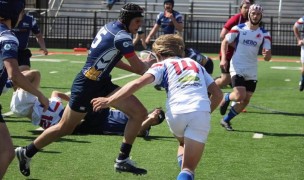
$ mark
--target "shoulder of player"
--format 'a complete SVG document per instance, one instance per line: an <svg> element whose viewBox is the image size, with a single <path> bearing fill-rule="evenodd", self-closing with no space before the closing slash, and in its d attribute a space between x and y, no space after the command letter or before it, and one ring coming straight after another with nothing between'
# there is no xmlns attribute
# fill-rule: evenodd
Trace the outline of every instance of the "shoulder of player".
<svg viewBox="0 0 304 180"><path fill-rule="evenodd" d="M243 14L240 13L236 14L227 20L230 21L238 21L239 19L242 15Z"/></svg>

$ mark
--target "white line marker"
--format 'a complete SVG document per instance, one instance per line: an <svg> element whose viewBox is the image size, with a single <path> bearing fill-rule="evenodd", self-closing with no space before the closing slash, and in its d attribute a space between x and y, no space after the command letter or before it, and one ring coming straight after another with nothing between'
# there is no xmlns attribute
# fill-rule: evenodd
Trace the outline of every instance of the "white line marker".
<svg viewBox="0 0 304 180"><path fill-rule="evenodd" d="M253 136L254 139L259 139L263 138L263 134L259 133L254 133Z"/></svg>
<svg viewBox="0 0 304 180"><path fill-rule="evenodd" d="M31 61L40 62L59 62L68 61L65 59L42 59L38 58L40 59L36 58L32 58L34 59L31 59Z"/></svg>
<svg viewBox="0 0 304 180"><path fill-rule="evenodd" d="M51 74L58 73L58 71L50 71L52 72L48 72Z"/></svg>

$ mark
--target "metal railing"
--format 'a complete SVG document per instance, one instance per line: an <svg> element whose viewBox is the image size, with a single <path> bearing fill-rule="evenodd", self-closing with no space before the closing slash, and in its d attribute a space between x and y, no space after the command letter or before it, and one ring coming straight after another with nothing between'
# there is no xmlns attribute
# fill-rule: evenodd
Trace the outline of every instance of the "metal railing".
<svg viewBox="0 0 304 180"><path fill-rule="evenodd" d="M72 17L56 17L42 16L37 19L43 32L48 48L71 48L78 47L80 43L84 47L89 47L95 35L102 26L108 22L118 19L110 17L114 15L105 14L99 15L97 14L101 12L94 12L94 18ZM211 21L207 19L197 20L192 20L189 15L184 15L184 29L183 36L187 45L197 48L203 52L215 53L219 52L220 44L219 34L225 22L221 16L218 20L214 20L214 16ZM269 31L272 37L273 53L280 55L299 55L299 49L296 45L296 41L293 32L293 23L298 19L295 19L289 23L277 23L274 17L270 17L265 24L265 29ZM146 17L143 28L147 35L155 23L155 18L147 19ZM30 45L32 47L37 47L37 43L35 42L35 38L31 38ZM155 37L157 37L163 33L160 30Z"/></svg>

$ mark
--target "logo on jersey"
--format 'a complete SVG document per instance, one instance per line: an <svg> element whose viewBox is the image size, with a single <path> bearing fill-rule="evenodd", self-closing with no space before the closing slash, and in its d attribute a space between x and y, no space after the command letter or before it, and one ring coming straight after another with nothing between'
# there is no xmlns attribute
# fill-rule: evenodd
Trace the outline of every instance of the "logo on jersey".
<svg viewBox="0 0 304 180"><path fill-rule="evenodd" d="M6 44L5 44L3 48L5 48L3 49L7 51L12 50L17 51L18 48L16 44L12 43L8 43Z"/></svg>
<svg viewBox="0 0 304 180"><path fill-rule="evenodd" d="M199 77L191 75L187 75L189 76L185 76L179 79L178 81L181 82L186 82L199 81Z"/></svg>
<svg viewBox="0 0 304 180"><path fill-rule="evenodd" d="M255 46L253 47L257 46L257 42L252 40L245 40L247 39L243 40L243 44L247 46Z"/></svg>
<svg viewBox="0 0 304 180"><path fill-rule="evenodd" d="M259 38L257 39L261 38L262 35L260 33L258 34L257 34L256 38Z"/></svg>
<svg viewBox="0 0 304 180"><path fill-rule="evenodd" d="M4 46L4 50L10 50L12 48L11 44L5 44Z"/></svg>
<svg viewBox="0 0 304 180"><path fill-rule="evenodd" d="M132 41L127 41L123 43L123 46L126 48L133 45Z"/></svg>

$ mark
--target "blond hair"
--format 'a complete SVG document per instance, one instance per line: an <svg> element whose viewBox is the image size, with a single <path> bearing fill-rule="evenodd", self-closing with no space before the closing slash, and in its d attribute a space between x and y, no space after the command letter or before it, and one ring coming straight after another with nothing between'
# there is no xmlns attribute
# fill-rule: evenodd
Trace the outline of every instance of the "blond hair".
<svg viewBox="0 0 304 180"><path fill-rule="evenodd" d="M184 53L185 45L183 39L180 35L174 34L165 34L167 35L162 35L157 38L153 44L152 47L153 52L160 55L164 57L169 57L176 56L183 57Z"/></svg>

